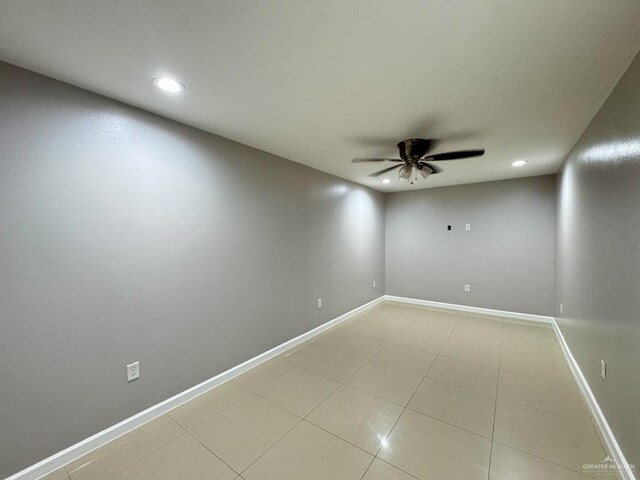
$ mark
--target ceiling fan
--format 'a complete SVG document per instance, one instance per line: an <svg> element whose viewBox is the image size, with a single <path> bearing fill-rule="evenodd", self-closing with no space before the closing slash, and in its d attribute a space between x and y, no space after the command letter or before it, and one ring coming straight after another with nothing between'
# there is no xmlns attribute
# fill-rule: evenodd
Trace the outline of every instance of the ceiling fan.
<svg viewBox="0 0 640 480"><path fill-rule="evenodd" d="M431 147L433 140L429 139L408 139L397 143L400 159L378 158L357 158L352 160L353 163L368 162L382 162L386 161L399 162L399 164L381 170L368 175L373 177L377 177L395 169L399 169L398 174L400 180L409 182L412 184L418 180L418 173L424 178L430 175L442 172L440 167L430 162L461 159L484 155L484 149L466 150L435 154L427 154Z"/></svg>

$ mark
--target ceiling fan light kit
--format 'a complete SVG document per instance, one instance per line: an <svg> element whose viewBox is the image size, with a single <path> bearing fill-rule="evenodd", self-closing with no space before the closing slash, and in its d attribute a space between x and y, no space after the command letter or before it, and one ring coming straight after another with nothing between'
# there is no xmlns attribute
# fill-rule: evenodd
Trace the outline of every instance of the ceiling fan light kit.
<svg viewBox="0 0 640 480"><path fill-rule="evenodd" d="M401 181L408 182L412 184L419 179L419 174L425 180L429 175L439 173L442 171L438 166L429 162L451 160L481 156L484 154L484 149L469 150L449 152L437 154L428 154L433 142L431 139L408 139L397 143L400 159L376 158L357 158L352 160L353 163L370 162L381 162L388 161L400 163L371 174L368 176L377 177L393 170L398 169L398 176Z"/></svg>

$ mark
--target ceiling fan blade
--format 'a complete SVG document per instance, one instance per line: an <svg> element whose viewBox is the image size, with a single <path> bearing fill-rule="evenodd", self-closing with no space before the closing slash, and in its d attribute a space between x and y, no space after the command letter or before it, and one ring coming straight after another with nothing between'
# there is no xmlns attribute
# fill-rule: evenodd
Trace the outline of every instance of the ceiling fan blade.
<svg viewBox="0 0 640 480"><path fill-rule="evenodd" d="M394 166L387 168L371 174L368 176L373 177L377 177L384 174L384 173L388 172L397 168L399 168L403 165L394 165Z"/></svg>
<svg viewBox="0 0 640 480"><path fill-rule="evenodd" d="M374 162L392 161L395 162L400 162L404 161L399 159L379 158L356 158L352 160L352 163Z"/></svg>
<svg viewBox="0 0 640 480"><path fill-rule="evenodd" d="M425 162L419 162L418 165L426 166L432 170L432 174L435 174L440 173L444 170L438 166L437 165Z"/></svg>
<svg viewBox="0 0 640 480"><path fill-rule="evenodd" d="M481 156L485 153L485 149L478 149L474 150L470 150L458 151L436 154L425 156L425 160L437 161L448 160L452 160L472 157Z"/></svg>

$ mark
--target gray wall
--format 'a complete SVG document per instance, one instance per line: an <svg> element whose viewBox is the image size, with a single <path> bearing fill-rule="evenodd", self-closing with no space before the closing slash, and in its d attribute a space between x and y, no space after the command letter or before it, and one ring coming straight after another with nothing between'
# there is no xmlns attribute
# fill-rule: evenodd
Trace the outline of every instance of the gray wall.
<svg viewBox="0 0 640 480"><path fill-rule="evenodd" d="M637 57L576 145L566 161L558 183L558 194L556 280L556 314L560 328L629 462L640 465L640 311L640 57ZM607 361L608 369L606 382L600 378L600 359ZM563 303L563 315L559 310L559 303Z"/></svg>
<svg viewBox="0 0 640 480"><path fill-rule="evenodd" d="M372 299L384 294L384 202L382 194L294 163L5 64L0 64L0 477L4 477ZM142 379L127 385L124 364L140 360ZM318 297L324 299L324 309L315 308Z"/></svg>
<svg viewBox="0 0 640 480"><path fill-rule="evenodd" d="M552 315L553 301L554 224L555 219L554 176L543 176L512 180L438 188L389 194L386 199L386 294L399 296L533 314ZM470 284L470 293L464 291L464 284ZM471 224L471 231L465 231L466 223ZM452 230L447 232L447 225L452 225Z"/></svg>

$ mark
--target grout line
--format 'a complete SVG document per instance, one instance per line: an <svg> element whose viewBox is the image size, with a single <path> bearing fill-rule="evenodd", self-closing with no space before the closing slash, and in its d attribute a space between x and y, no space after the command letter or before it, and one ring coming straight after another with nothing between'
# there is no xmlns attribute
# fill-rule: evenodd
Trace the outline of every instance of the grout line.
<svg viewBox="0 0 640 480"><path fill-rule="evenodd" d="M502 352L504 337L504 324L503 326L500 338L500 346L498 362L498 378L496 384L496 395L494 403L494 407L492 427L491 432L491 440L488 469L487 479L490 480L491 474L491 466L493 451L493 444L495 431L495 427L497 408L499 391L500 375L501 368L502 364Z"/></svg>
<svg viewBox="0 0 640 480"><path fill-rule="evenodd" d="M532 457L533 457L544 462L549 463L562 468L573 472L578 473L588 478L595 478L587 474L583 471L577 470L571 467L558 463L557 462L540 456L505 443L503 442L494 440L492 443L495 443ZM618 480L617 476L615 480Z"/></svg>
<svg viewBox="0 0 640 480"><path fill-rule="evenodd" d="M154 454L158 451L184 435L187 431L167 414L163 414L163 415L147 423L146 425L165 416L166 416L168 420L177 426L183 433L179 434L178 436L163 444L146 455L140 458L130 465L108 477L110 478L114 478L141 462L141 461ZM72 462L66 465L62 466L70 479L72 473L80 470L100 458L104 457L109 451L108 449L105 453L92 458L87 462L79 467L71 471L67 468ZM102 448L111 444L117 440L121 439L127 435L142 427L141 426L104 445ZM95 452L97 449L92 452Z"/></svg>
<svg viewBox="0 0 640 480"><path fill-rule="evenodd" d="M405 405L402 412L398 417L396 421L389 431L389 432L385 437L384 443L385 441L386 443L389 437L393 432L397 425L399 421L405 413L409 404L422 384L422 383L435 362L435 358L429 368L415 389L413 393ZM456 319L456 324L447 337L447 338L443 344L446 343L458 324ZM376 452L375 456L377 459L383 445L381 445ZM416 319L411 325L417 321L417 317ZM407 328L410 326L408 324Z"/></svg>
<svg viewBox="0 0 640 480"><path fill-rule="evenodd" d="M208 451L216 458L225 465L233 472L237 475L239 475L239 473L220 457L211 450L210 450L208 446L203 443L196 437L190 432L187 432L188 435L199 444Z"/></svg>
<svg viewBox="0 0 640 480"><path fill-rule="evenodd" d="M376 457L374 456L372 456L372 458L369 464L365 470L360 478L360 480L364 479L364 478L369 470L374 461L375 461Z"/></svg>
<svg viewBox="0 0 640 480"><path fill-rule="evenodd" d="M301 419L294 425L281 437L277 441L261 454L245 468L239 473L241 475L254 465L257 462L266 454L271 450L278 444L294 429L305 419L297 417Z"/></svg>
<svg viewBox="0 0 640 480"><path fill-rule="evenodd" d="M419 478L412 474L395 465L394 465L387 461L379 457L375 457L378 461L382 462L402 472L414 479L419 480L421 480Z"/></svg>
<svg viewBox="0 0 640 480"><path fill-rule="evenodd" d="M181 407L176 407L176 409L169 411L166 415L170 417L175 423L188 433L198 427L212 419L214 417L233 406L253 393L253 392L247 389L236 384L234 386L242 389L248 392L239 398L235 400L225 407L209 416L204 420L194 425L190 430L180 424L177 419L175 419L171 416L171 412ZM188 402L182 405L187 405L190 402Z"/></svg>

